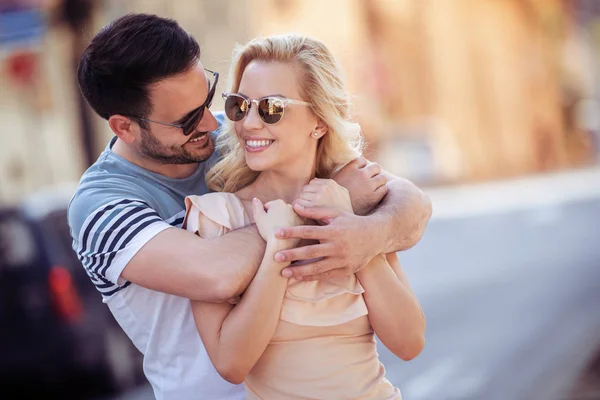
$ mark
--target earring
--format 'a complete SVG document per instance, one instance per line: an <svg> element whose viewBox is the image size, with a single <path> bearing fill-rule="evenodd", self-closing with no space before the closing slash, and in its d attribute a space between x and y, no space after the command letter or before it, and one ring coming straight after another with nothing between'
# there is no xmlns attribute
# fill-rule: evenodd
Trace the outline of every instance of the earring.
<svg viewBox="0 0 600 400"><path fill-rule="evenodd" d="M313 135L316 139L319 135L319 133L315 131L314 133L313 131Z"/></svg>

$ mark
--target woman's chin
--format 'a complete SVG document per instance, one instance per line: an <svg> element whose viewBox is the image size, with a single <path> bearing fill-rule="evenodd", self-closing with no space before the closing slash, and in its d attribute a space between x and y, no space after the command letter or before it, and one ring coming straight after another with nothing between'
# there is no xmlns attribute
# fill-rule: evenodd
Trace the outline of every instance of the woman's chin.
<svg viewBox="0 0 600 400"><path fill-rule="evenodd" d="M269 165L267 163L261 162L256 162L259 160L250 160L246 157L246 163L249 168L253 171L257 172L261 172L265 171L269 169Z"/></svg>

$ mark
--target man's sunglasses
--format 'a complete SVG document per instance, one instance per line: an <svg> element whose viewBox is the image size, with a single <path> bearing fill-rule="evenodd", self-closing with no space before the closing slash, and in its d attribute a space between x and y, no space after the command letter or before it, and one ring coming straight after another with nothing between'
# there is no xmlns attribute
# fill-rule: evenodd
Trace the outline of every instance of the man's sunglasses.
<svg viewBox="0 0 600 400"><path fill-rule="evenodd" d="M278 123L283 117L286 107L291 104L310 106L310 103L298 100L294 100L279 96L267 96L256 100L252 100L242 94L236 93L223 93L222 96L225 101L224 107L226 116L232 121L239 121L246 117L253 103L257 105L258 114L265 123L270 125Z"/></svg>
<svg viewBox="0 0 600 400"><path fill-rule="evenodd" d="M172 123L168 123L137 117L130 117L132 118L141 120L166 126L174 127L182 129L184 135L188 136L194 132L198 124L203 117L205 109L210 108L214 97L219 77L219 73L206 69L204 69L208 72L212 73L214 78L214 82L211 86L209 81L209 91L205 102L199 107L191 111L182 123L178 124Z"/></svg>

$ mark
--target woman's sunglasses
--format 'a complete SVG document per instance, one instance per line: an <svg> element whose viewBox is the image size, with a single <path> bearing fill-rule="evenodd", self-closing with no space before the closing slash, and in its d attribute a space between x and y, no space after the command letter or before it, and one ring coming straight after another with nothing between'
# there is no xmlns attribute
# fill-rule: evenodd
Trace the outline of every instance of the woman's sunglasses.
<svg viewBox="0 0 600 400"><path fill-rule="evenodd" d="M256 100L252 100L242 94L236 93L223 93L222 96L225 101L224 107L226 116L232 121L236 122L241 120L247 116L252 104L256 104L258 113L261 119L267 124L272 125L278 123L283 117L287 105L292 104L310 106L310 103L289 99L279 96L266 96Z"/></svg>

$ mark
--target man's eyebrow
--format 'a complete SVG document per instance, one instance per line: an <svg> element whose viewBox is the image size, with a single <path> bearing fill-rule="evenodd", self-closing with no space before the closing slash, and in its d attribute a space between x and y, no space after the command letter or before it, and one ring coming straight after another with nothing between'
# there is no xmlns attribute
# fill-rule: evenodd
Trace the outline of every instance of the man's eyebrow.
<svg viewBox="0 0 600 400"><path fill-rule="evenodd" d="M185 122L197 111L205 104L206 100L200 106L190 111L174 122L172 123L178 125L185 123L183 122ZM209 92L210 94L210 82L209 78L208 78L205 73L205 77L207 81L207 89L208 87L207 95L207 97Z"/></svg>

